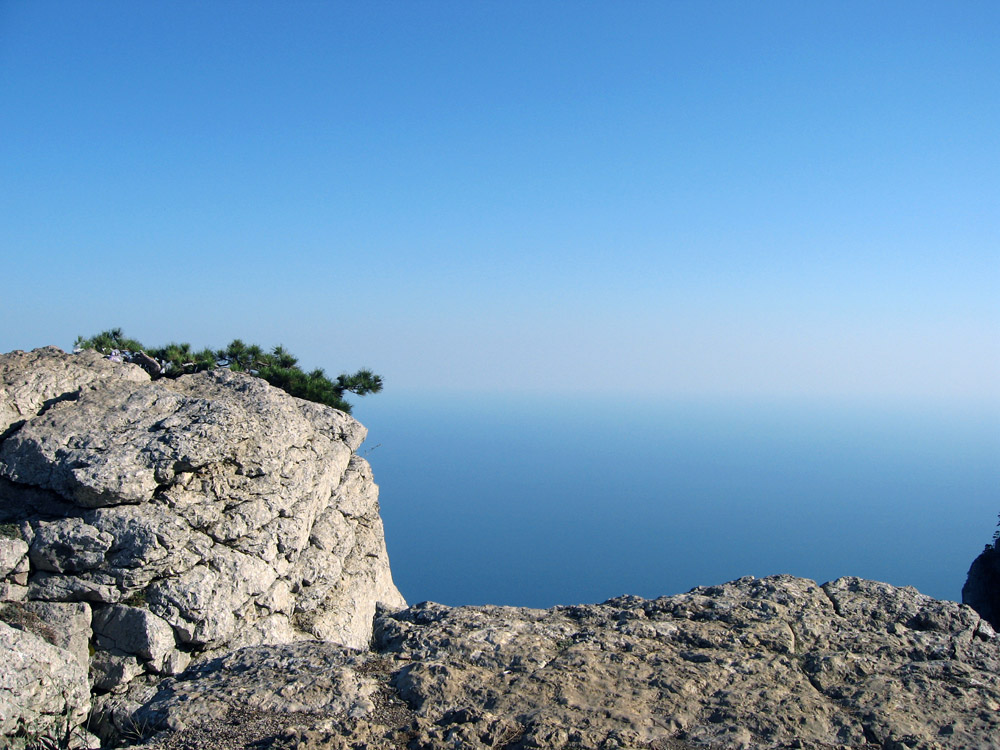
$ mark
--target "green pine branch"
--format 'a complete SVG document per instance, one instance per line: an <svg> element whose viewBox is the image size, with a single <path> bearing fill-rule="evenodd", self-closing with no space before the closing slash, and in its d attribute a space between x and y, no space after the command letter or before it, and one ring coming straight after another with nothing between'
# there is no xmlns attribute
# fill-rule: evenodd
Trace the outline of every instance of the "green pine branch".
<svg viewBox="0 0 1000 750"><path fill-rule="evenodd" d="M93 349L107 356L116 356L143 366L153 378L164 377L175 378L185 374L223 367L252 374L296 397L330 406L347 413L351 413L351 404L344 399L345 391L361 396L381 391L383 385L382 378L368 369L362 369L352 374L342 374L331 380L321 368L306 373L298 365L297 358L280 345L268 352L258 345L248 345L236 338L225 349L193 351L189 343L170 343L160 348L147 348L137 340L125 337L120 328L114 328L88 338L76 337L75 349Z"/></svg>

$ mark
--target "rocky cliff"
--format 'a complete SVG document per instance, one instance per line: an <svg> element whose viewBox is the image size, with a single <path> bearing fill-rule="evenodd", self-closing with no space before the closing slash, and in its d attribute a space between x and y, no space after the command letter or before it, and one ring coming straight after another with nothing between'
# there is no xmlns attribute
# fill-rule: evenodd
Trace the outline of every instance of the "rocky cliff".
<svg viewBox="0 0 1000 750"><path fill-rule="evenodd" d="M1000 642L990 624L971 607L931 599L913 590L849 577L822 585L789 576L749 578L653 600L630 597L548 610L405 604L391 582L372 474L356 453L365 429L345 414L289 397L253 377L222 371L153 382L137 367L50 348L0 356L0 720L0 747L95 747L102 742L174 750L294 750L504 748L692 750L696 748L930 749L1000 747Z"/></svg>
<svg viewBox="0 0 1000 750"><path fill-rule="evenodd" d="M0 735L30 734L89 710L62 681L92 683L99 728L106 696L137 680L143 683L183 671L192 660L244 646L320 639L362 649L368 645L377 604L397 609L406 605L391 580L374 482L368 464L355 453L367 431L343 412L292 397L251 375L222 370L153 381L136 365L112 362L91 351L70 355L52 347L0 356L0 593L6 623L31 624L63 651L23 645L30 626L16 633L0 622L0 635L19 658L17 674L25 674L28 663L52 664L53 681L44 698L9 678L0 683Z"/></svg>

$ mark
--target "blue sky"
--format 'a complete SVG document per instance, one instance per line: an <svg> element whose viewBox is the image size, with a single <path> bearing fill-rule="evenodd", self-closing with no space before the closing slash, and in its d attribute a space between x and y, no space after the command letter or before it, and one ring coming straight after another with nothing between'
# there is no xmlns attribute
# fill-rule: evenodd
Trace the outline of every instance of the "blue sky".
<svg viewBox="0 0 1000 750"><path fill-rule="evenodd" d="M3 261L0 350L58 344L114 325L153 345L176 339L220 347L233 338L288 346L306 364L337 372L370 365L395 392L568 393L653 397L718 397L1000 402L1000 6L995 3L595 2L370 3L0 2L0 251Z"/></svg>

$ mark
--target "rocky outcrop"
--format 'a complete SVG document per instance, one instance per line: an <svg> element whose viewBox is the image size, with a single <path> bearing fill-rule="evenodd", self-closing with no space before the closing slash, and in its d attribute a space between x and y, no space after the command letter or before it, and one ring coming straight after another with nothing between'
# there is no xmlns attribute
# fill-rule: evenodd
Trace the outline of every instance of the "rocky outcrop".
<svg viewBox="0 0 1000 750"><path fill-rule="evenodd" d="M972 563L962 590L962 601L973 608L996 628L1000 628L1000 551L995 544L987 546L981 554Z"/></svg>
<svg viewBox="0 0 1000 750"><path fill-rule="evenodd" d="M0 356L0 656L0 748L16 735L44 747L94 748L128 742L164 749L267 747L279 750L500 748L569 750L739 748L930 750L996 748L1000 721L1000 647L986 609L933 600L914 590L853 578L823 584L788 576L741 580L654 600L625 596L602 603L538 610L493 606L452 608L427 602L407 609L391 581L371 471L355 453L365 428L341 412L296 399L250 376L223 370L153 382L138 366L50 348ZM983 554L970 571L969 600L994 591L995 557Z"/></svg>
<svg viewBox="0 0 1000 750"><path fill-rule="evenodd" d="M133 680L148 683L185 669L191 661L245 646L320 638L358 649L368 646L376 605L397 609L406 605L391 581L376 490L368 464L355 453L367 431L343 412L292 397L253 376L224 369L154 381L137 365L112 362L91 351L69 354L51 347L0 356L0 601L15 602L45 618L55 633L49 645L88 667L98 709L110 700L100 693L121 691Z"/></svg>
<svg viewBox="0 0 1000 750"><path fill-rule="evenodd" d="M248 648L164 680L155 693L135 697L132 720L150 730L149 747L245 747L224 740L240 727L258 734L239 741L266 740L261 746L316 750L357 748L570 748L592 750L615 748L780 748L913 750L995 748L1000 727L1000 652L993 629L967 606L930 599L914 590L848 577L823 585L791 576L744 579L654 600L626 596L599 604L536 610L487 606L451 608L428 602L377 618L373 650L363 654L320 642Z"/></svg>
<svg viewBox="0 0 1000 750"><path fill-rule="evenodd" d="M82 728L90 709L90 696L86 668L68 651L53 645L23 626L26 618L8 615L15 627L0 621L0 653L3 659L3 667L0 671L0 747L6 747L5 738L16 735L31 739L47 737L69 747L94 747L93 737Z"/></svg>

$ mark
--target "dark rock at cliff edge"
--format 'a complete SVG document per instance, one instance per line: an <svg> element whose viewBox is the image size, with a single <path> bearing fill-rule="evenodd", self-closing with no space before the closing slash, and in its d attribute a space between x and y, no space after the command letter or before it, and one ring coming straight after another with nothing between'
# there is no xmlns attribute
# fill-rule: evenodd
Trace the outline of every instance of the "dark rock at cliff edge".
<svg viewBox="0 0 1000 750"><path fill-rule="evenodd" d="M748 578L654 600L625 596L601 603L540 610L491 606L451 608L427 602L407 608L391 583L372 474L355 452L365 429L344 414L290 397L251 377L223 371L152 383L137 367L51 349L0 356L0 523L0 747L35 737L41 746L92 747L126 743L167 750L410 748L690 749L695 748L994 748L1000 746L1000 644L989 622L969 606L931 599L914 590L851 577L823 584L789 576Z"/></svg>
<svg viewBox="0 0 1000 750"><path fill-rule="evenodd" d="M989 545L972 563L962 590L962 601L973 608L996 628L1000 628L1000 552L995 545Z"/></svg>

